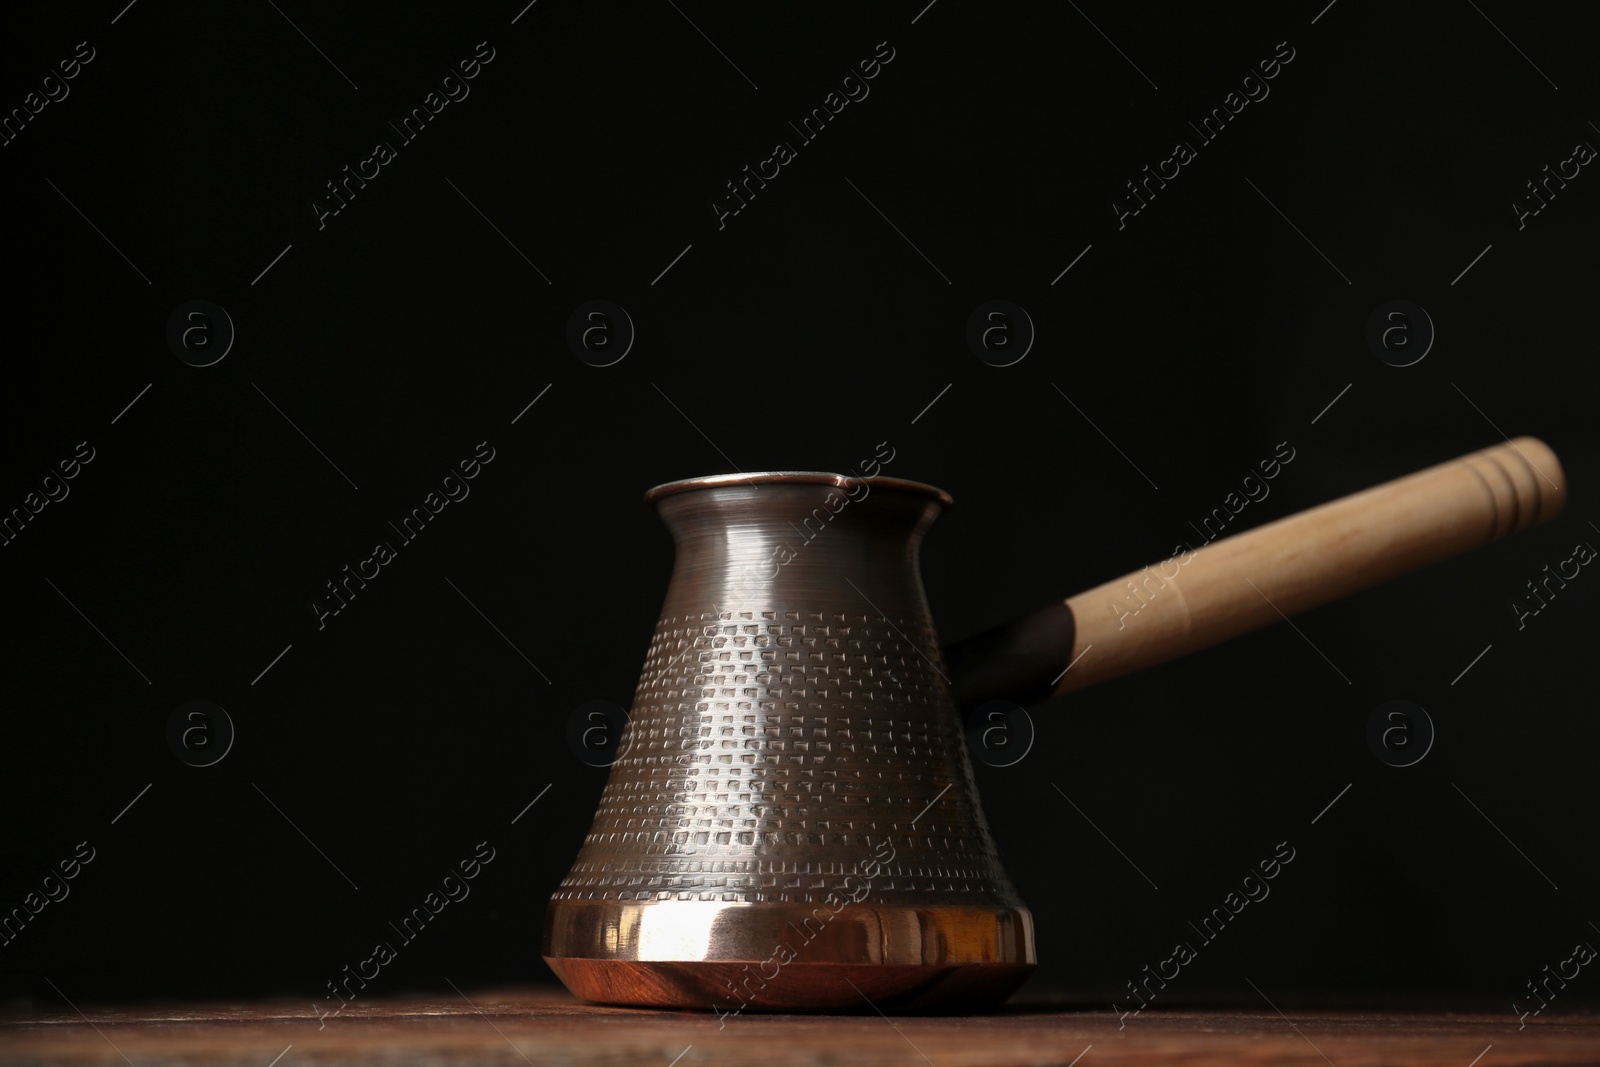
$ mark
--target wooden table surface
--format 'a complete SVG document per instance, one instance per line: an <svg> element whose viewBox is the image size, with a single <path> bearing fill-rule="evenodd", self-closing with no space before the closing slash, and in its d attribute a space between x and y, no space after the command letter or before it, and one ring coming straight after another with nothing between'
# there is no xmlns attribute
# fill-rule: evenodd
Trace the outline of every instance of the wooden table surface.
<svg viewBox="0 0 1600 1067"><path fill-rule="evenodd" d="M1501 1067L1508 1065L1600 1064L1600 1016L1588 1011L1530 1018L1522 1030L1511 1012L1316 1010L1283 1004L1206 1010L1149 1010L1122 1025L1105 1006L1026 998L996 1014L966 1017L802 1016L729 1016L606 1008L580 1003L558 988L531 988L357 1002L321 1021L308 1003L278 1001L157 1008L120 1008L78 1004L77 1009L16 1011L0 1024L0 1063L131 1064L135 1067L200 1064L299 1067L306 1064L488 1064L543 1067L584 1064L664 1067L894 1064L941 1067L1028 1065L1251 1065Z"/></svg>

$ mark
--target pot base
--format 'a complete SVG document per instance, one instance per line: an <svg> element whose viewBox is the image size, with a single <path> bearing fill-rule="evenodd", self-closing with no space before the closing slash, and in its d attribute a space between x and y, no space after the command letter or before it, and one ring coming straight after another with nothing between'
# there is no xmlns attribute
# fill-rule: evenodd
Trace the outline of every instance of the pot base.
<svg viewBox="0 0 1600 1067"><path fill-rule="evenodd" d="M573 994L590 1002L627 1007L689 1009L726 1013L809 1013L964 1014L990 1011L1000 1006L1033 974L1035 964L973 963L950 965L916 965L789 963L769 980L761 978L760 963L652 962L545 957L545 961Z"/></svg>
<svg viewBox="0 0 1600 1067"><path fill-rule="evenodd" d="M997 1007L1025 981L1035 967L1032 915L1024 907L847 905L834 909L797 904L666 900L648 901L556 900L547 911L543 957L572 993L589 1001L626 1006L731 1011L800 1012L975 1012Z"/></svg>

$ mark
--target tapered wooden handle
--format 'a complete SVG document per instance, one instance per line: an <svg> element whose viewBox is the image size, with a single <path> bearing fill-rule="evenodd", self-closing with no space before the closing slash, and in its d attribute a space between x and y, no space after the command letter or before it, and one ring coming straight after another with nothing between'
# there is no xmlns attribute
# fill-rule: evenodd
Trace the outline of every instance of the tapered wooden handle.
<svg viewBox="0 0 1600 1067"><path fill-rule="evenodd" d="M1523 436L1178 555L1072 597L1066 601L1076 623L1072 656L1081 658L1057 683L1055 692L1064 692L1163 662L1296 614L1548 519L1559 512L1565 500L1565 479L1557 457L1542 441Z"/></svg>
<svg viewBox="0 0 1600 1067"><path fill-rule="evenodd" d="M993 698L1029 701L1080 688L1166 661L1266 625L1553 517L1563 506L1567 486L1558 458L1542 441L1523 436L1243 533L1205 543L1203 531L1176 555L944 649L958 702L967 709Z"/></svg>

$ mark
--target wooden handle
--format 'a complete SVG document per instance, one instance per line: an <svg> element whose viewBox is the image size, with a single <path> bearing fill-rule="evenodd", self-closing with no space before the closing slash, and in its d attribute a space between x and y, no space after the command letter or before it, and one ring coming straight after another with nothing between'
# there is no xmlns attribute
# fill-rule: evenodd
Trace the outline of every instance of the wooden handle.
<svg viewBox="0 0 1600 1067"><path fill-rule="evenodd" d="M1229 538L1187 546L1184 552L944 649L959 706L967 710L995 698L1028 702L1084 687L1172 659L1327 602L1553 517L1564 506L1566 482L1557 456L1539 439L1521 437Z"/></svg>
<svg viewBox="0 0 1600 1067"><path fill-rule="evenodd" d="M1054 692L1066 692L1163 662L1304 611L1553 517L1565 500L1565 480L1558 458L1542 441L1523 436L1182 554L1066 599L1076 625L1071 654L1076 664L1059 679Z"/></svg>

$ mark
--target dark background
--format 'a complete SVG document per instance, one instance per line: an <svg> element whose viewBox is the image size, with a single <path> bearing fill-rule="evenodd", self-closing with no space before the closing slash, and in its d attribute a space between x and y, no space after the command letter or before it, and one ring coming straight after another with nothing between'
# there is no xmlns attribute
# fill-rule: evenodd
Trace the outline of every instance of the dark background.
<svg viewBox="0 0 1600 1067"><path fill-rule="evenodd" d="M1489 2L1402 8L1363 0L1251 5L798 5L537 2L352 8L115 1L7 16L0 104L11 109L84 39L96 56L0 155L9 272L0 508L10 512L80 440L96 457L0 554L7 637L0 910L9 911L83 840L96 859L0 953L7 993L76 999L277 994L311 1004L482 840L497 858L365 994L551 980L536 951L543 904L575 855L605 778L567 747L568 714L589 699L628 703L670 568L671 541L639 494L656 482L732 470L851 468L886 440L897 452L885 473L935 482L957 497L924 546L925 585L944 639L954 640L1163 556L1281 441L1297 456L1238 524L1253 526L1522 432L1544 437L1563 458L1573 493L1553 523L1297 619L1191 658L1035 708L1037 745L1018 766L978 769L985 808L1012 877L1037 916L1040 969L1033 986L1103 1003L1162 956L1281 840L1297 858L1170 989L1335 996L1431 991L1504 1005L1596 931L1594 614L1600 581L1586 570L1519 633L1510 601L1582 541L1600 544L1592 309L1600 180L1585 170L1519 232L1511 204L1541 169L1600 139L1592 16ZM310 602L486 439L496 458L399 558L320 631ZM884 40L896 54L854 103L720 231L710 204ZM1295 59L1120 232L1110 202L1285 40ZM310 202L486 39L496 58L322 230ZM1038 339L1020 364L993 368L967 348L967 316L993 297L1026 307ZM1439 337L1420 364L1388 366L1363 339L1372 309L1395 298L1425 306ZM1421 764L1390 768L1367 747L1367 718L1391 698L1426 707L1438 736ZM588 366L563 337L573 308L599 297L627 308L638 340L620 364ZM238 334L221 363L190 367L165 342L168 315L194 297L224 306ZM225 707L238 737L214 767L186 767L167 745L168 716L191 698ZM1600 992L1585 972L1550 1010Z"/></svg>

